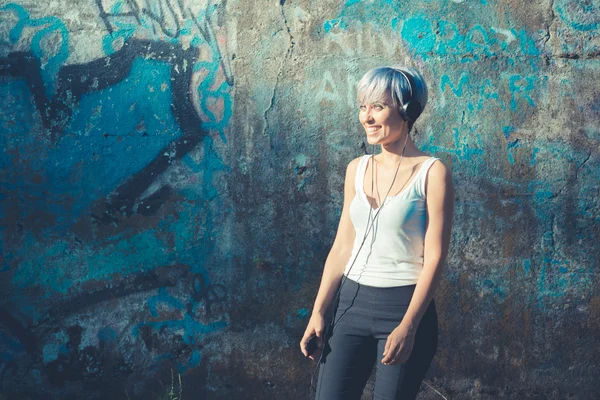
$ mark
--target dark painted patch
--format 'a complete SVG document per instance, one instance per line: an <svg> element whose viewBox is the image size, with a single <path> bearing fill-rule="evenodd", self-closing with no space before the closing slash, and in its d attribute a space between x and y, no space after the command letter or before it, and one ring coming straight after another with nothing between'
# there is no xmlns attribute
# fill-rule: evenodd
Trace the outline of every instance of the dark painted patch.
<svg viewBox="0 0 600 400"><path fill-rule="evenodd" d="M0 60L0 75L5 75L25 78L30 89L44 125L54 140L63 132L79 99L85 94L105 89L122 81L129 75L133 61L137 58L142 58L162 61L171 65L172 112L183 134L164 147L156 158L140 171L116 188L111 196L98 202L93 217L95 222L103 225L118 223L122 218L134 214L134 206L137 200L170 164L171 159L162 155L168 151L176 159L180 159L199 144L208 133L202 129L202 121L194 109L189 86L194 68L183 66L192 66L198 57L198 49L193 46L184 51L180 46L166 43L131 39L124 43L123 48L111 55L83 64L62 67L56 80L56 94L51 100L46 97L42 80L40 61L29 52L16 52ZM170 196L171 192L169 188L163 188L144 201L144 206L139 208L141 214L146 215L154 214Z"/></svg>
<svg viewBox="0 0 600 400"><path fill-rule="evenodd" d="M14 337L18 338L26 350L31 354L35 353L38 351L36 338L21 321L14 316L5 306L0 306L0 325L6 328Z"/></svg>
<svg viewBox="0 0 600 400"><path fill-rule="evenodd" d="M123 282L117 283L113 281L106 283L102 289L96 290L88 289L79 294L59 302L55 302L52 308L40 322L39 325L48 324L53 325L59 320L67 316L83 310L88 307L95 305L99 303L128 296L137 293L144 292L163 287L173 286L180 275L179 270L182 269L189 270L188 266L172 267L172 272L168 275L161 273L161 267L147 273L133 274L123 279Z"/></svg>

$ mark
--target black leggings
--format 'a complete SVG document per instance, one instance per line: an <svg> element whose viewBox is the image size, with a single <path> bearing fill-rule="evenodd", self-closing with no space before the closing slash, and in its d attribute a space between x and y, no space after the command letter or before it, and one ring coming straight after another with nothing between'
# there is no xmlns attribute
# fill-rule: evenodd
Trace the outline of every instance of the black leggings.
<svg viewBox="0 0 600 400"><path fill-rule="evenodd" d="M403 364L385 366L381 363L382 355L388 335L398 326L406 312L416 285L387 288L372 287L359 284L353 280L347 279L342 287L339 304L335 312L336 324L325 348L323 359L320 368L316 396L316 400L359 400L373 367L376 362L376 377L374 395L374 400L404 400L415 399L421 384L437 349L438 325L435 305L432 299L418 326L413 348L408 361Z"/></svg>

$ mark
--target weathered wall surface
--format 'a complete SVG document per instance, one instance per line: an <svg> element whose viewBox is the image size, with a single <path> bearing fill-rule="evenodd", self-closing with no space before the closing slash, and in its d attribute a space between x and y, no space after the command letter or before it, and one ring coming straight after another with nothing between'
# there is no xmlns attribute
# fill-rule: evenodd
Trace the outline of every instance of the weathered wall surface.
<svg viewBox="0 0 600 400"><path fill-rule="evenodd" d="M501 0L193 1L183 0L19 0L0 3L0 139L3 149L0 177L0 392L11 398L105 399L112 398L151 399L166 391L172 372L181 374L184 398L306 399L312 365L301 357L297 344L307 321L323 264L339 218L345 164L365 151L353 94L359 77L373 66L395 63L419 66L430 84L430 104L416 128L417 144L452 167L457 193L455 226L445 279L436 297L440 316L440 347L427 381L452 399L532 398L591 399L599 393L600 303L598 264L600 257L600 86L600 4L595 0L551 0L532 2ZM440 398L424 385L422 399Z"/></svg>

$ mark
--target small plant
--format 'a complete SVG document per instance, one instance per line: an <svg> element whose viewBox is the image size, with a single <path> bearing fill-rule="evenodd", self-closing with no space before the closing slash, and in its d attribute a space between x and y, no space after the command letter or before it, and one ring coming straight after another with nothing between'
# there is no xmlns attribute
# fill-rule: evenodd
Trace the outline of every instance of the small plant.
<svg viewBox="0 0 600 400"><path fill-rule="evenodd" d="M182 400L182 385L181 376L179 373L177 374L178 378L178 390L176 391L175 383L174 378L173 371L171 368L171 384L169 388L167 393L162 397L158 397L160 398L157 400Z"/></svg>
<svg viewBox="0 0 600 400"><path fill-rule="evenodd" d="M174 377L172 368L171 371L171 384L169 388L168 387L168 392L163 395L159 395L156 400L183 400L182 393L182 385L181 376L178 372L178 387L176 391L176 389ZM126 390L127 400L131 400L131 398ZM0 396L0 400L4 400L4 398Z"/></svg>

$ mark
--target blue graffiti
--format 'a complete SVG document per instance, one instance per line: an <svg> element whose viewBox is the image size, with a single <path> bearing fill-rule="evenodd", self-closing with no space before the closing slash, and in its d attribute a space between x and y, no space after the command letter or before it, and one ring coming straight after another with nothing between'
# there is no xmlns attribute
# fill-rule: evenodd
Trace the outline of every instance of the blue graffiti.
<svg viewBox="0 0 600 400"><path fill-rule="evenodd" d="M326 33L329 33L333 28L337 28L345 30L347 27L345 23L340 19L333 19L331 20L325 20L323 26Z"/></svg>
<svg viewBox="0 0 600 400"><path fill-rule="evenodd" d="M206 284L206 277L201 277L196 279L192 286L195 294L185 303L169 293L167 288L160 288L157 294L148 299L147 304L150 315L155 318L160 318L160 309L166 308L179 312L180 318L172 319L164 319L159 321L141 322L132 329L133 337L139 337L141 328L147 327L162 332L183 332L182 337L183 343L191 346L198 345L205 335L219 331L229 326L224 316L217 320L206 324L199 321L199 315L204 314L204 318L215 319L214 309L210 307L216 302L224 301L223 287L219 285ZM201 354L198 349L194 349L186 360L178 363L177 369L181 372L199 365L201 360ZM161 355L154 361L159 361L165 358L173 358L169 355Z"/></svg>
<svg viewBox="0 0 600 400"><path fill-rule="evenodd" d="M28 167L43 177L42 182L36 183L17 181L17 185L25 187L30 191L33 201L40 200L37 210L45 210L57 216L55 227L68 226L80 217L92 201L107 196L120 182L146 167L173 139L181 136L182 132L174 118L170 106L172 102L171 81L171 66L164 62L138 58L133 61L130 73L124 80L110 87L83 95L62 136L52 145L30 133L35 120L13 126L1 139L7 142L5 148L11 148L11 154L29 155L27 159ZM0 86L0 91L22 99L28 99L30 90L22 80ZM9 103L8 115L38 115L29 101ZM48 148L40 150L40 143L46 144ZM33 151L43 156L32 157ZM65 205L65 196L72 200ZM25 179L18 174L15 179Z"/></svg>
<svg viewBox="0 0 600 400"><path fill-rule="evenodd" d="M134 35L138 27L136 24L119 21L115 21L114 23L117 29L114 30L102 38L102 43L104 52L108 55L114 54L121 47L116 44L122 44ZM113 6L112 12L116 14L121 12L122 4L117 4Z"/></svg>
<svg viewBox="0 0 600 400"><path fill-rule="evenodd" d="M574 28L578 30L587 32L597 30L600 25L600 4L595 0L556 0L553 4L555 9L560 17Z"/></svg>
<svg viewBox="0 0 600 400"><path fill-rule="evenodd" d="M182 162L189 170L191 177L200 174L201 176L201 184L190 185L182 190L186 195L187 198L198 199L198 195L192 193L200 190L200 197L208 201L212 200L218 196L218 192L212 183L217 172L230 172L230 167L226 165L214 150L213 145L213 140L209 135L203 139L202 145L203 149L203 157L197 161L189 154L182 158Z"/></svg>
<svg viewBox="0 0 600 400"><path fill-rule="evenodd" d="M154 296L147 301L147 305L151 315L155 317L159 315L158 308L157 308L159 304L166 305L172 309L181 310L184 308L184 304L178 299L167 294L167 288L160 288L157 295Z"/></svg>
<svg viewBox="0 0 600 400"><path fill-rule="evenodd" d="M496 102L502 109L506 109L507 107L499 95L498 90L494 85L493 81L487 78L477 85L475 82L472 82L471 75L463 72L459 78L458 83L454 83L450 77L446 74L442 75L440 79L440 91L444 94L450 92L459 99L465 97L467 104L468 111L480 110L487 106L492 105L491 101ZM523 110L523 102L530 107L536 107L536 103L532 97L535 89L535 83L537 78L534 76L523 76L516 74L508 77L507 88L511 96L511 100L509 105L511 110L516 110L518 106Z"/></svg>
<svg viewBox="0 0 600 400"><path fill-rule="evenodd" d="M447 87L451 89L455 96L459 97L463 97L465 87L468 87L469 81L469 75L465 73L462 73L457 86L454 85L450 78L447 74L442 75L440 79L440 89L442 93L445 92Z"/></svg>
<svg viewBox="0 0 600 400"><path fill-rule="evenodd" d="M531 92L534 88L534 84L535 78L530 76L524 78L519 75L514 75L509 78L509 87L511 94L511 101L510 105L512 110L516 109L518 105L517 96L519 96L526 101L529 105L533 107L536 105L534 101L531 97L529 92Z"/></svg>
<svg viewBox="0 0 600 400"><path fill-rule="evenodd" d="M210 129L214 129L218 131L223 142L227 142L224 133L224 129L229 123L233 110L233 103L230 92L231 87L229 83L225 81L216 89L212 89L216 81L220 65L218 62L212 62L200 61L194 64L194 73L206 69L208 73L197 88L198 97L200 100L200 107L203 114L207 116L210 120L203 122L203 127ZM213 105L220 100L223 102L223 116L219 119L210 109L210 102L213 101Z"/></svg>
<svg viewBox="0 0 600 400"><path fill-rule="evenodd" d="M416 16L405 21L404 21L401 32L402 37L409 45L412 51L423 56L428 57L428 53L432 52L436 43L436 37L433 31L433 25L430 20L427 19L423 16Z"/></svg>
<svg viewBox="0 0 600 400"><path fill-rule="evenodd" d="M399 8L400 4L389 1L349 1L336 18L324 20L323 28L326 34L330 33L334 27L344 31L352 27L360 30L365 23L370 23L375 31L391 27L391 32L397 32L414 55L427 59L434 55L456 55L461 57L459 62L466 63L476 61L484 57L491 57L501 54L512 59L518 56L536 56L541 54L534 38L525 29L502 29L491 26L487 27L479 24L468 26L459 26L453 22L426 15L422 12L413 13L411 9L406 12ZM354 8L361 5L360 11Z"/></svg>
<svg viewBox="0 0 600 400"><path fill-rule="evenodd" d="M0 11L9 12L13 12L17 15L18 21L16 25L10 30L9 39L13 44L20 40L23 34L23 30L28 27L45 27L35 32L31 40L31 47L33 55L42 61L46 56L46 52L42 45L44 39L56 33L57 33L60 39L60 46L57 53L48 57L45 67L43 61L41 73L44 82L46 95L49 99L55 93L55 82L58 72L69 56L69 33L64 23L59 19L55 17L47 17L36 19L31 17L27 10L18 4L10 3L0 8Z"/></svg>
<svg viewBox="0 0 600 400"><path fill-rule="evenodd" d="M486 28L481 25L460 28L453 22L444 20L434 21L439 26L439 30L435 29L433 20L421 14L404 20L401 30L402 39L406 42L413 53L426 59L431 55L460 55L462 63L477 61L483 56L490 57L506 51L513 42L519 45L519 52L511 51L510 57L521 55L535 56L541 53L532 37L523 29L518 31L514 29L504 30L493 28ZM397 20L392 20L392 28L397 30L399 25ZM464 57L464 55L471 55L471 57ZM463 35L461 31L467 31Z"/></svg>
<svg viewBox="0 0 600 400"><path fill-rule="evenodd" d="M206 71L206 75L196 89L199 102L200 111L207 119L203 124L203 128L217 130L223 142L227 142L224 131L229 122L233 112L233 101L231 95L232 81L229 70L222 55L222 50L210 26L204 21L210 21L219 8L214 4L199 11L194 17L189 10L183 9L178 10L183 20L183 25L180 29L177 21L177 29L173 32L169 31L161 20L163 14L156 4L150 9L133 10L129 8L125 9L123 2L116 2L111 8L110 13L101 12L105 18L105 23L109 32L102 38L104 51L108 55L113 54L122 44L135 35L148 36L153 39L175 44L188 43L193 47L209 46L211 54L211 59L196 62L192 67L194 72ZM222 115L218 116L211 110L211 106L222 106ZM223 72L226 79L216 88L219 72ZM162 35L158 33L154 26L159 23Z"/></svg>
<svg viewBox="0 0 600 400"><path fill-rule="evenodd" d="M75 245L67 239L38 240L30 233L24 235L21 253L26 255L22 260L12 277L12 283L23 288L39 286L42 290L42 298L48 298L53 294L60 293L65 294L74 286L80 285L90 280L102 281L110 278L117 274L124 276L137 272L152 270L157 265L166 265L172 260L172 256L163 250L164 242L158 239L154 229L149 229L132 236L120 234L107 238L105 242L92 244L80 247ZM83 266L77 269L72 266Z"/></svg>
<svg viewBox="0 0 600 400"><path fill-rule="evenodd" d="M435 153L444 152L456 156L460 161L464 160L468 161L472 159L472 157L479 158L483 155L483 145L481 142L481 136L477 131L477 126L469 128L469 134L464 136L461 140L459 128L453 128L453 141L455 146L452 148L436 145L434 142L439 138L435 135L429 135L429 142L422 145L423 151ZM476 148L469 144L473 139L477 144Z"/></svg>

